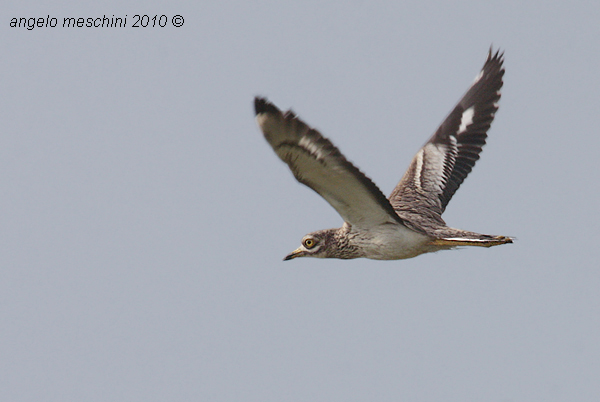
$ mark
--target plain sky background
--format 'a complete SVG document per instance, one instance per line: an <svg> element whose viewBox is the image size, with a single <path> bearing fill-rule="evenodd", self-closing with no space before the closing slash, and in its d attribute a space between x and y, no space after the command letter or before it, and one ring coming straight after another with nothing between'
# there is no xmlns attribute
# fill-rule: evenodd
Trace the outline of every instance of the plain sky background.
<svg viewBox="0 0 600 402"><path fill-rule="evenodd" d="M15 2L1 5L0 52L0 401L459 401L600 401L600 173L598 113L600 109L600 2L595 1L356 1L46 2ZM296 182L259 133L254 120L252 97L263 94L283 109L291 108L332 141L388 195L415 154L466 90L482 66L491 44L504 50L506 70L502 101L480 161L452 200L444 216L449 225L485 233L517 236L516 244L486 249L473 248L436 253L402 261L283 259L309 231L342 225L340 216L314 192ZM95 17L127 15L127 28L10 28L11 17L27 17ZM131 28L134 14L184 16L183 27Z"/></svg>

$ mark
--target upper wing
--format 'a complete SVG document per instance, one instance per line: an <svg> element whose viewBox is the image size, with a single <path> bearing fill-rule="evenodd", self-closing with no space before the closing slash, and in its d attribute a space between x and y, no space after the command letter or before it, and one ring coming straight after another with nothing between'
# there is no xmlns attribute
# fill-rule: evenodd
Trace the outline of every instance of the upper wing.
<svg viewBox="0 0 600 402"><path fill-rule="evenodd" d="M288 164L296 179L316 191L332 205L345 221L354 226L368 228L388 222L402 222L395 212L388 200L375 184L347 160L333 144L316 130L311 128L289 111L284 114L275 106L263 98L256 97L255 104L257 122L267 140L281 159Z"/></svg>
<svg viewBox="0 0 600 402"><path fill-rule="evenodd" d="M442 224L444 223L441 216L450 200L461 184L473 168L486 141L487 133L498 107L504 72L503 63L503 53L498 52L492 54L491 48L487 59L481 71L470 88L427 143L420 149L413 159L407 171L390 196L390 202L401 217L409 219L409 215L418 211L421 216Z"/></svg>

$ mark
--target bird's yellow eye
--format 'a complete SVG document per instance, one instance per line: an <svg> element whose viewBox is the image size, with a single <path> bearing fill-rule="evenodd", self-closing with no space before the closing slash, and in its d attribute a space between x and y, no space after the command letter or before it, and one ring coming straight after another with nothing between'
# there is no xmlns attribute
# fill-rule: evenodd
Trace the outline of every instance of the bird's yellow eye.
<svg viewBox="0 0 600 402"><path fill-rule="evenodd" d="M316 244L315 240L309 238L304 241L304 246L308 249L313 248Z"/></svg>

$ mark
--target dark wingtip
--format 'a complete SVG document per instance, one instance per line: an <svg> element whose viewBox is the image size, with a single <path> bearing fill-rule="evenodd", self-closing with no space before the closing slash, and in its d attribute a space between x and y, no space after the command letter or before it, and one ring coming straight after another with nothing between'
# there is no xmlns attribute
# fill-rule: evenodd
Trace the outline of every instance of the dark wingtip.
<svg viewBox="0 0 600 402"><path fill-rule="evenodd" d="M256 115L263 113L280 113L279 109L274 105L267 100L266 98L256 96L254 102L255 111Z"/></svg>
<svg viewBox="0 0 600 402"><path fill-rule="evenodd" d="M488 56L486 62L486 63L496 61L501 65L503 62L504 55L504 51L501 51L499 47L494 54L493 49L493 45L491 45L488 52Z"/></svg>

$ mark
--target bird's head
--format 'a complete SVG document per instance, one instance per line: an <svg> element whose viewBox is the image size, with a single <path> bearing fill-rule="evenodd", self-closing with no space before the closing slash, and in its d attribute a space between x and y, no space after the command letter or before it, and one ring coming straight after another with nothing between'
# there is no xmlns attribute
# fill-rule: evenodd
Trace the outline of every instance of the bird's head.
<svg viewBox="0 0 600 402"><path fill-rule="evenodd" d="M301 246L286 256L284 260L290 260L299 257L333 258L336 257L336 252L338 248L338 243L335 241L334 234L338 229L329 229L325 230L322 230L310 233L304 236L301 242Z"/></svg>

